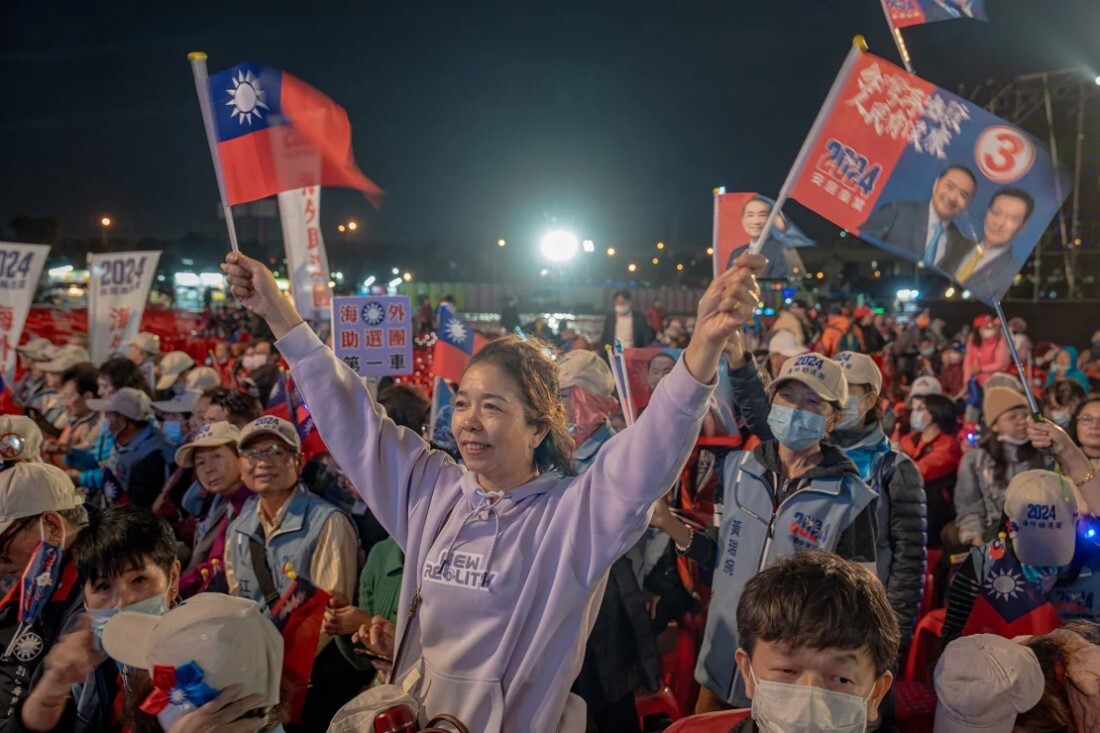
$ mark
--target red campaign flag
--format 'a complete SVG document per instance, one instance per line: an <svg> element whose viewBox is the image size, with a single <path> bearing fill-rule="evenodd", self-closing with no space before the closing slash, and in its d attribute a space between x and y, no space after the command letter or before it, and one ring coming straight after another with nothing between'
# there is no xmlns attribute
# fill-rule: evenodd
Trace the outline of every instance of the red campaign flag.
<svg viewBox="0 0 1100 733"><path fill-rule="evenodd" d="M891 25L898 29L926 23L967 18L983 21L988 21L985 9L985 0L881 0Z"/></svg>
<svg viewBox="0 0 1100 733"><path fill-rule="evenodd" d="M729 269L733 262L750 244L759 239L775 203L773 199L757 193L741 192L728 193L720 188L715 197L714 234L714 270L716 276ZM768 259L768 264L757 278L767 280L800 277L804 274L800 258L792 252L793 248L813 246L813 242L795 225L783 216L779 216L759 251Z"/></svg>
<svg viewBox="0 0 1100 733"><path fill-rule="evenodd" d="M286 72L263 65L246 62L210 76L207 81L214 140L223 180L227 205L246 203L286 191L317 185L359 189L375 207L380 206L384 191L361 173L354 159L351 143L351 125L345 110L318 90Z"/></svg>
<svg viewBox="0 0 1100 733"><path fill-rule="evenodd" d="M331 596L304 578L298 576L269 613L269 617L280 631L284 641L283 676L285 695L290 722L297 722L301 716L318 647L324 613Z"/></svg>
<svg viewBox="0 0 1100 733"><path fill-rule="evenodd" d="M475 330L448 307L444 306L439 310L440 322L438 337L433 350L433 371L436 376L453 383L459 383L472 356L488 343L488 339Z"/></svg>

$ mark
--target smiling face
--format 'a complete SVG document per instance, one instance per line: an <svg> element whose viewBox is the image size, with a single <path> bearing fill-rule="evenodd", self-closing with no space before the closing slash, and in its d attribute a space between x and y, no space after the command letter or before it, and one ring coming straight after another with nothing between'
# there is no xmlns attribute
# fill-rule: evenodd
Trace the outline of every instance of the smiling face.
<svg viewBox="0 0 1100 733"><path fill-rule="evenodd" d="M949 220L965 211L973 196L975 189L974 180L960 169L952 168L944 173L935 183L932 194L932 203L938 217L944 220Z"/></svg>
<svg viewBox="0 0 1100 733"><path fill-rule="evenodd" d="M241 476L245 485L253 492L260 495L272 495L290 492L296 487L300 469L301 455L281 440L268 436L260 436L241 448L240 464Z"/></svg>
<svg viewBox="0 0 1100 733"><path fill-rule="evenodd" d="M984 237L986 245L993 247L1001 247L1009 245L1025 224L1027 215L1028 204L1021 199L1011 195L1002 195L996 197L991 204L986 215L984 227Z"/></svg>
<svg viewBox="0 0 1100 733"><path fill-rule="evenodd" d="M467 466L478 475L482 486L491 490L506 490L521 485L534 476L534 451L547 435L548 426L528 420L528 410L519 386L502 368L490 362L479 362L470 366L463 376L456 398L452 421L452 430L462 457Z"/></svg>
<svg viewBox="0 0 1100 733"><path fill-rule="evenodd" d="M1083 406L1077 416L1076 431L1079 444L1092 455L1100 454L1100 402L1089 402Z"/></svg>
<svg viewBox="0 0 1100 733"><path fill-rule="evenodd" d="M745 231L753 240L757 239L762 233L771 210L771 205L764 201L756 200L750 200L743 209L742 224Z"/></svg>
<svg viewBox="0 0 1100 733"><path fill-rule="evenodd" d="M651 359L647 371L647 380L650 391L655 390L660 381L672 371L676 363L674 358L666 354L659 354Z"/></svg>

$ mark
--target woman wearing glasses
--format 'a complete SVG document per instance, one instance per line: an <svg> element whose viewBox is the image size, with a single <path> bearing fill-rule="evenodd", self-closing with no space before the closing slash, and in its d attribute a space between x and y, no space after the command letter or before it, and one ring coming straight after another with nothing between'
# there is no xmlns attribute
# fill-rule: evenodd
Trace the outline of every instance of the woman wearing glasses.
<svg viewBox="0 0 1100 733"><path fill-rule="evenodd" d="M270 325L302 391L323 439L369 506L406 554L400 613L395 678L423 702L428 715L453 714L475 731L584 731L584 703L567 693L577 673L608 569L646 530L650 506L672 486L695 441L715 382L718 360L730 334L751 319L759 294L754 275L766 264L762 257L745 255L712 283L700 302L695 335L671 374L661 382L644 415L633 426L608 441L586 473L574 478L572 448L554 364L533 341L507 336L490 343L471 360L459 386L451 425L465 465L461 466L409 430L396 427L373 402L363 381L326 349L278 290L272 275L260 262L231 253L224 268L235 297Z"/></svg>
<svg viewBox="0 0 1100 733"><path fill-rule="evenodd" d="M1100 394L1092 394L1081 401L1074 412L1073 421L1069 431L1078 445L1089 459L1094 468L1100 469Z"/></svg>

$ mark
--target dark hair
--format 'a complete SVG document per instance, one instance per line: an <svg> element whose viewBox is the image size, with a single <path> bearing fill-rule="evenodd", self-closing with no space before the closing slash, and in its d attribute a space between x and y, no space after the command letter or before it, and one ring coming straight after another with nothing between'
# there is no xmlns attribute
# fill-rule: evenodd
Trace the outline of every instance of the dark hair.
<svg viewBox="0 0 1100 733"><path fill-rule="evenodd" d="M106 360L99 368L97 376L102 376L108 379L116 391L120 389L128 387L140 390L152 397L150 386L145 376L137 365L127 358L122 356Z"/></svg>
<svg viewBox="0 0 1100 733"><path fill-rule="evenodd" d="M811 551L804 551L782 559L754 576L745 586L737 606L736 617L740 646L751 656L758 639L779 644L789 650L804 648L823 649L868 650L877 676L890 670L896 662L900 641L899 625L880 580L866 569L830 553Z"/></svg>
<svg viewBox="0 0 1100 733"><path fill-rule="evenodd" d="M1065 730L1075 721L1067 696L1067 688L1066 669L1071 657L1061 639L1048 634L1028 637L1020 643L1031 649L1037 657L1045 679L1044 690L1039 702L1026 712L1018 714L1015 724L1016 728L1031 733ZM1078 634L1087 642L1094 645L1100 643L1100 630L1095 623L1084 619L1076 619L1067 623L1062 629Z"/></svg>
<svg viewBox="0 0 1100 733"><path fill-rule="evenodd" d="M997 439L997 435L990 428L980 442L979 447L985 449L994 462L993 479L996 484L1003 487L1007 485L1009 479L1007 475L1008 463L1008 458L1003 442ZM1043 454L1029 442L1025 443L1017 447L1017 461L1028 464L1028 469L1043 469L1045 465Z"/></svg>
<svg viewBox="0 0 1100 733"><path fill-rule="evenodd" d="M917 396L913 399L921 399L930 415L931 423L936 425L941 431L951 436L957 432L959 425L958 409L952 399L940 394L928 394Z"/></svg>
<svg viewBox="0 0 1100 733"><path fill-rule="evenodd" d="M229 389L224 387L215 387L205 391L201 396L210 400L211 406L218 406L224 409L226 413L226 420L239 428L261 417L263 413L262 405L257 398L240 390Z"/></svg>
<svg viewBox="0 0 1100 733"><path fill-rule="evenodd" d="M773 205L770 201L760 196L754 196L745 202L742 208L742 216L744 216L746 210L748 205L754 202L761 202L767 204L769 207L769 214L771 208Z"/></svg>
<svg viewBox="0 0 1100 733"><path fill-rule="evenodd" d="M69 368L62 374L61 383L63 385L71 381L75 383L76 391L82 395L88 393L96 395L98 386L97 381L98 372L95 366L89 362L77 364Z"/></svg>
<svg viewBox="0 0 1100 733"><path fill-rule="evenodd" d="M547 355L550 349L548 344L529 336L525 339L513 334L495 339L479 351L469 362L468 368L480 363L494 364L505 372L517 385L524 401L525 415L528 422L549 428L547 435L535 450L534 464L541 471L557 471L564 475L574 475L573 441L567 429L567 418L564 405L560 397L560 388L556 365Z"/></svg>
<svg viewBox="0 0 1100 733"><path fill-rule="evenodd" d="M279 380L280 377L278 365L268 363L252 371L248 377L251 381L253 387L248 390L251 395L258 400L261 405L266 404L274 387Z"/></svg>
<svg viewBox="0 0 1100 733"><path fill-rule="evenodd" d="M387 414L397 425L408 428L419 435L423 434L428 421L431 408L431 403L421 390L406 384L394 384L378 392L377 401L385 410Z"/></svg>
<svg viewBox="0 0 1100 733"><path fill-rule="evenodd" d="M964 165L954 164L946 167L936 178L937 181L941 179L949 172L953 170L958 170L966 174L971 179L976 189L978 184L975 173L971 169Z"/></svg>
<svg viewBox="0 0 1100 733"><path fill-rule="evenodd" d="M1052 398L1057 405L1067 406L1075 400L1080 400L1085 398L1087 393L1083 386L1076 380L1062 378L1055 381L1045 388L1042 395L1044 404L1051 404L1050 400Z"/></svg>
<svg viewBox="0 0 1100 733"><path fill-rule="evenodd" d="M620 289L613 292L612 297L613 301L619 297L621 297L628 301L632 300L632 296L630 290L626 289Z"/></svg>
<svg viewBox="0 0 1100 733"><path fill-rule="evenodd" d="M991 208L994 202L1000 197L1005 196L1017 198L1025 203L1026 207L1026 211L1023 223L1027 222L1034 210L1034 199L1028 192L1016 187L1005 187L996 192L990 201L989 208Z"/></svg>
<svg viewBox="0 0 1100 733"><path fill-rule="evenodd" d="M169 574L177 560L177 545L174 533L168 522L148 509L132 505L111 507L98 513L80 533L74 543L72 551L80 577L85 582L95 582L101 579L116 577L129 570L142 567L148 559Z"/></svg>
<svg viewBox="0 0 1100 733"><path fill-rule="evenodd" d="M1084 398L1077 406L1072 416L1071 422L1067 430L1075 444L1080 445L1077 429L1079 417L1085 407L1091 404L1100 403L1100 393L1091 393Z"/></svg>

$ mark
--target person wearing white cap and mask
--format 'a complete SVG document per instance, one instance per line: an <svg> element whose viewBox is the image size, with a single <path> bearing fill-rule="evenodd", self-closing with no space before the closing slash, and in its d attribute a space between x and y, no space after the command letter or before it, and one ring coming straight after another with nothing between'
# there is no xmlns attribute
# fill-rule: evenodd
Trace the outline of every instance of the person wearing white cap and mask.
<svg viewBox="0 0 1100 733"><path fill-rule="evenodd" d="M155 390L158 396L169 393L173 395L183 392L186 388L184 380L191 370L195 367L195 363L191 356L182 351L172 351L163 355L156 366L157 379L155 385Z"/></svg>
<svg viewBox="0 0 1100 733"><path fill-rule="evenodd" d="M87 404L94 410L103 412L108 422L108 426L115 438L115 444L104 465L105 480L103 489L107 499L116 502L123 499L139 506L150 507L159 494L173 468L174 450L161 431L149 422L152 409L148 396L137 389L126 387L116 391L107 400L92 400Z"/></svg>
<svg viewBox="0 0 1100 733"><path fill-rule="evenodd" d="M1018 716L1034 707L1042 699L1045 683L1043 671L1034 651L1012 640L991 634L980 634L956 640L947 645L935 668L934 682L937 698L934 729L936 733L1013 733Z"/></svg>
<svg viewBox="0 0 1100 733"><path fill-rule="evenodd" d="M679 552L714 570L713 592L706 630L696 669L696 678L703 686L696 713L748 705L744 676L732 662L738 643L733 614L746 583L755 573L778 559L803 550L826 550L876 569L874 493L862 480L854 463L828 440L841 421L849 390L843 367L817 353L790 358L766 392L771 401L767 422L771 435L757 449L727 455L723 470L724 503L718 531L695 532L679 522L667 529ZM726 347L736 402L744 415L747 402L738 396L738 381L757 379L755 368L743 350L740 334L734 334Z"/></svg>
<svg viewBox="0 0 1100 733"><path fill-rule="evenodd" d="M216 593L204 593L160 616L124 611L108 621L103 633L103 649L121 664L149 672L149 685L143 690L133 690L142 709L133 711L134 722L147 724L153 716L166 733L196 733L215 730L230 733L274 732L283 730L278 720L283 656L283 638L255 602Z"/></svg>
<svg viewBox="0 0 1100 733"><path fill-rule="evenodd" d="M161 352L159 338L154 334L146 332L140 332L131 340L124 341L123 345L129 347L129 359L136 365L140 367L152 365Z"/></svg>

